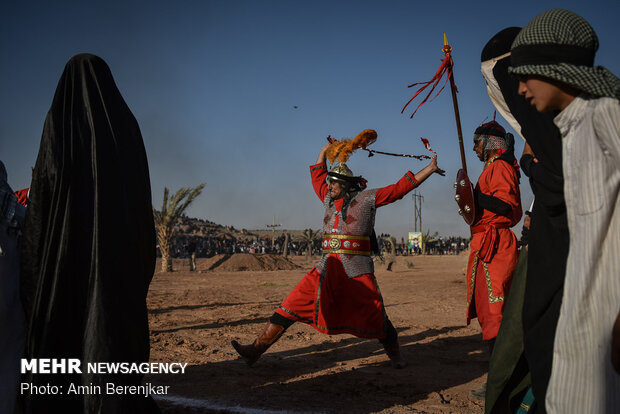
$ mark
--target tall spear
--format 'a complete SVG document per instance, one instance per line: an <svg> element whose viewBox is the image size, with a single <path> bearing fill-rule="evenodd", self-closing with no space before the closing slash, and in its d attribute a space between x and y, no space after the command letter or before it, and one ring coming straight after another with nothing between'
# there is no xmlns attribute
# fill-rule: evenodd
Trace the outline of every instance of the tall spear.
<svg viewBox="0 0 620 414"><path fill-rule="evenodd" d="M425 89L432 84L431 89L423 100L412 113L411 118L423 104L427 102L429 98L445 74L447 75L444 84L441 88L431 100L435 99L445 88L445 83L450 82L451 91L456 123L462 165L462 169L458 171L456 181L454 185L456 190L455 198L460 208L459 213L468 225L472 225L475 215L475 205L473 197L473 187L467 175L467 169L458 104L456 93L458 92L454 79L453 69L452 48L448 43L446 35L444 31L444 45L442 50L445 54L441 64L433 78L426 82L418 82L408 86L422 85L405 105L400 113L403 113L406 107Z"/></svg>
<svg viewBox="0 0 620 414"><path fill-rule="evenodd" d="M458 139L463 170L467 173L467 168L462 133L457 96L456 94L458 90L455 83L453 71L453 62L451 55L452 47L448 43L446 35L444 31L444 46L442 50L444 52L447 59L447 65L448 77L450 81L451 91L457 129Z"/></svg>

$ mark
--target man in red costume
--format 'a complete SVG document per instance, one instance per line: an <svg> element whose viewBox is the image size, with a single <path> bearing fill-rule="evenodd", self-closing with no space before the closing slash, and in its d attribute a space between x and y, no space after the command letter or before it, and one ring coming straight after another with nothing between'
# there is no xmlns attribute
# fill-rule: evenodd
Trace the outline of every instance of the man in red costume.
<svg viewBox="0 0 620 414"><path fill-rule="evenodd" d="M443 170L438 169L436 155L426 167L416 174L408 172L395 184L377 189L365 190L366 182L362 177L355 177L349 168L342 162L327 172L326 155L329 145L322 148L315 165L309 166L314 190L325 207L323 226L323 256L313 269L309 271L277 309L257 339L251 345L241 345L236 341L231 342L235 349L251 366L295 321L309 324L322 333L331 334L347 333L364 338L379 338L394 367L401 368L406 365L399 352L397 333L387 316L374 274L373 262L371 257L372 245L377 243L374 237L374 225L376 209L400 199L435 172L443 175Z"/></svg>
<svg viewBox="0 0 620 414"><path fill-rule="evenodd" d="M477 317L482 329L483 339L488 342L491 353L502 319L502 314L518 258L518 241L515 235L510 229L520 221L522 213L519 185L519 168L514 155L514 139L495 120L477 127L474 136L474 150L479 158L485 165L474 191L476 207L476 215L472 224L472 240L470 246L471 251L467 267L468 291L467 323ZM471 391L473 396L483 398L486 387L486 382L480 389Z"/></svg>

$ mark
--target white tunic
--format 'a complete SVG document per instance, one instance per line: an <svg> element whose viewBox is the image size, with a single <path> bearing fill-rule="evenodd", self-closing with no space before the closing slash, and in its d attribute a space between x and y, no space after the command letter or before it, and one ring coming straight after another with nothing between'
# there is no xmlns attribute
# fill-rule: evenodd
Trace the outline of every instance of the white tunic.
<svg viewBox="0 0 620 414"><path fill-rule="evenodd" d="M570 235L570 244L562 304L555 337L552 370L546 398L546 408L549 413L620 413L620 375L615 372L611 364L611 334L613 325L620 310L620 105L617 99L579 96L553 120L562 133L564 186Z"/></svg>

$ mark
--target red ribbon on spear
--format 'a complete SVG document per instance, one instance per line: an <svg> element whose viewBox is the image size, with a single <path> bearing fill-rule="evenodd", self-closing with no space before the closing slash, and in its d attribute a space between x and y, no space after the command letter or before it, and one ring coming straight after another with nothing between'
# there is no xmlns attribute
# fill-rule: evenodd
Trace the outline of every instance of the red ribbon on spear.
<svg viewBox="0 0 620 414"><path fill-rule="evenodd" d="M422 85L405 105L401 111L403 113L409 104L428 87L432 85L431 89L422 101L416 108L410 117L411 119L420 107L427 102L442 79L446 75L445 81L443 85L437 93L430 100L434 100L444 89L449 80L450 84L455 115L459 143L463 168L465 172L467 171L460 118L456 94L458 90L454 80L453 67L454 63L451 55L452 49L447 40L446 34L444 32L444 45L442 49L445 55L441 62L441 64L432 79L426 82L416 82L407 87L412 87L418 85Z"/></svg>
<svg viewBox="0 0 620 414"><path fill-rule="evenodd" d="M446 56L441 60L441 64L432 78L426 82L417 82L407 86L410 88L417 85L423 85L415 93L410 100L406 103L401 111L403 113L409 104L430 85L432 84L432 87L424 99L416 108L409 118L412 118L421 106L426 103L446 73L447 75L444 84L434 97L430 100L434 100L444 89L448 81L452 79L452 71L453 61L451 55L451 47L445 43L443 50ZM456 88L453 81L450 83Z"/></svg>
<svg viewBox="0 0 620 414"><path fill-rule="evenodd" d="M467 175L467 170L458 103L456 94L458 90L455 83L453 71L453 60L451 55L452 49L447 40L446 34L444 32L444 45L442 50L445 55L441 62L440 66L432 79L426 82L418 82L408 86L411 87L418 85L422 85L402 109L401 114L413 100L428 87L432 84L430 91L412 114L411 118L423 104L427 102L435 89L446 74L446 79L442 87L431 100L435 99L445 88L445 84L449 81L450 83L459 143L462 164L462 168L457 173L457 177L455 185L456 193L455 199L460 208L459 212L469 226L473 223L475 216L475 204L473 194L473 187Z"/></svg>

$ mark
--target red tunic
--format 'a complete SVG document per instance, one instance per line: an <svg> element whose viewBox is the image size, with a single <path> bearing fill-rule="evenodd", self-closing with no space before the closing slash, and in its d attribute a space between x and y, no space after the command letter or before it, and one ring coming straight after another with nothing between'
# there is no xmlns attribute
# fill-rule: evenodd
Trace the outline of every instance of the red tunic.
<svg viewBox="0 0 620 414"><path fill-rule="evenodd" d="M322 272L315 267L310 270L276 310L278 314L292 320L309 324L319 331L328 334L348 333L359 337L372 338L384 338L386 333L386 316L382 298L374 274L369 273L348 277L339 255L329 253ZM414 173L408 172L395 184L371 191L375 191L375 207L387 205L401 198L417 186ZM313 187L320 200L324 202L328 192L326 181L327 169L325 164L317 164L310 167ZM342 212L343 198L334 201L336 211ZM339 227L336 221L334 228Z"/></svg>
<svg viewBox="0 0 620 414"><path fill-rule="evenodd" d="M481 208L477 208L477 214L472 227L473 235L470 247L471 251L467 268L468 288L467 325L476 316L481 326L484 340L489 340L495 338L501 323L505 297L507 297L518 258L518 245L516 235L509 229L520 221L522 213L518 177L514 168L503 160L493 160L484 167L475 189L485 194L494 196L513 207L508 216L503 216Z"/></svg>

